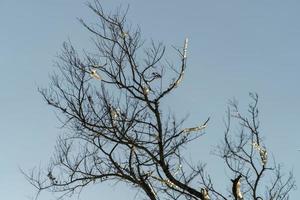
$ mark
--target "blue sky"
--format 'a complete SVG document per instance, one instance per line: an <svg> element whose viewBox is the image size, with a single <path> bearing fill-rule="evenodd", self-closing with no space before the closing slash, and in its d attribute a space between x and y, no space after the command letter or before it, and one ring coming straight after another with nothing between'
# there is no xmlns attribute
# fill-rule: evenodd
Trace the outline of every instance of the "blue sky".
<svg viewBox="0 0 300 200"><path fill-rule="evenodd" d="M167 45L182 45L185 37L189 37L190 41L188 52L188 67L184 81L175 93L168 97L166 108L176 111L178 117L190 114L188 124L194 124L211 116L212 120L205 136L199 140L199 144L193 144L189 150L196 160L207 161L209 168L216 175L224 175L224 168L217 165L218 159L209 153L214 145L223 138L224 127L223 120L228 100L234 96L246 110L249 91L257 92L260 98L261 130L265 137L268 148L280 163L284 163L284 169L294 171L296 182L300 182L299 140L300 92L299 88L300 62L299 58L300 50L300 2L296 0L264 0L260 1L220 0L193 0L189 1L169 0L161 1L129 0L103 1L104 9L109 11L121 4L125 5L130 4L129 20L133 23L141 26L144 38L163 42ZM46 86L49 82L49 75L54 69L53 64L60 50L63 41L70 39L79 50L91 47L90 35L79 23L77 19L79 16L89 22L96 22L95 18L81 0L29 0L25 1L3 0L0 3L0 62L1 72L0 87L1 133L0 150L1 165L0 182L0 191L1 199L20 200L29 198L33 193L33 189L20 173L19 168L28 169L40 165L45 165L53 152L56 137L64 131L60 129L55 114L43 101L37 90L37 86ZM123 186L112 187L112 185L96 185L83 192L80 199L115 199L132 199L135 193L128 194ZM46 193L41 196L41 200L55 199L52 195ZM300 191L292 191L292 200L299 196ZM78 199L75 195L72 199Z"/></svg>

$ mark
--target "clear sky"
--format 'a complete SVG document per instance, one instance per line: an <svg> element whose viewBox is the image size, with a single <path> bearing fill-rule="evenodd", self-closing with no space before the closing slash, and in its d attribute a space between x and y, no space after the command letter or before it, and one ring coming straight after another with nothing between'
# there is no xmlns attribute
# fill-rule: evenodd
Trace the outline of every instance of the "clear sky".
<svg viewBox="0 0 300 200"><path fill-rule="evenodd" d="M122 0L108 1L103 0L104 9L110 11L121 3L125 5L130 4L129 18L132 23L140 25L145 38L163 42L167 45L182 45L184 38L189 36L190 44L188 51L188 66L186 75L182 84L175 93L168 97L168 109L176 110L178 116L190 115L188 123L193 124L212 116L206 135L190 148L195 160L207 161L211 173L224 176L224 168L217 165L219 159L209 153L216 143L222 139L224 128L223 120L228 100L233 97L240 101L241 106L248 104L248 91L258 92L260 98L261 130L265 137L268 148L280 163L284 163L284 170L294 170L296 181L300 183L300 151L300 136L299 131L300 117L300 92L299 88L300 64L300 0L192 0L188 1L170 0ZM34 188L27 183L18 168L26 169L46 164L53 151L56 138L63 130L59 129L59 123L53 111L45 103L37 91L37 86L46 86L49 82L49 74L54 70L53 64L64 40L70 39L79 50L91 46L90 35L78 22L77 17L81 17L89 22L96 22L95 18L84 4L85 0L28 0L24 1L10 0L0 0L0 65L1 69L0 90L0 136L0 199L19 200L30 198ZM124 188L101 185L96 185L82 193L81 199L110 199L132 199L135 193L128 194ZM41 196L40 200L53 200L53 196L46 193ZM300 197L300 191L292 191L292 200Z"/></svg>

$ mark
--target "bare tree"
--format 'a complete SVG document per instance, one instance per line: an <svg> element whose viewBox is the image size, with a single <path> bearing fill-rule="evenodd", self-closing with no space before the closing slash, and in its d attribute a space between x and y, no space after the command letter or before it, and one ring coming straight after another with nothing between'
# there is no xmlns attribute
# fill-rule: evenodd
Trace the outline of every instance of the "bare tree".
<svg viewBox="0 0 300 200"><path fill-rule="evenodd" d="M239 109L237 100L230 101L227 114L226 129L224 137L224 143L218 147L218 154L225 162L228 169L234 174L239 175L234 179L232 179L232 193L235 199L252 199L256 200L261 199L273 200L278 199L289 199L289 193L295 186L295 182L292 173L289 173L285 179L279 164L276 164L275 159L270 160L268 157L268 152L264 143L264 141L259 130L260 123L258 117L259 112L258 107L258 94L249 93L252 100L248 107L247 115L242 114ZM239 132L232 137L230 133L231 124L234 119L240 126Z"/></svg>
<svg viewBox="0 0 300 200"><path fill-rule="evenodd" d="M178 87L183 79L186 67L188 40L186 39L182 48L174 48L178 52L179 60L178 64L172 64L165 57L165 48L161 43L157 44L152 42L146 47L146 43L141 37L141 31L130 24L126 21L126 11L119 10L114 14L106 14L97 0L92 4L88 4L89 8L95 13L99 20L96 25L90 25L80 19L84 27L93 35L96 52L92 53L85 52L80 56L71 43L64 43L62 53L57 64L60 73L52 75L52 83L49 89L39 89L42 95L47 103L57 111L59 118L67 132L59 138L56 148L56 152L47 169L34 170L25 174L30 183L36 187L38 191L47 190L59 193L63 196L84 188L91 184L96 184L109 181L128 183L132 188L143 192L145 199L155 200L160 199L199 199L203 200L216 199L249 199L280 200L289 199L288 194L294 186L294 180L291 174L283 177L279 166L269 160L267 156L267 151L259 131L258 110L257 106L258 98L256 94L251 94L254 103L249 105L248 116L240 113L236 101L231 101L226 124L226 130L223 144L217 147L216 153L223 159L232 177L232 182L228 181L228 186L232 187L232 191L227 191L222 188L215 188L212 179L207 173L203 164L195 165L183 157L182 151L192 141L200 137L209 122L209 118L205 121L193 127L184 127L184 120L177 120L174 113L164 112L161 103L164 98ZM230 136L230 124L232 119L237 120L241 127L240 134Z"/></svg>

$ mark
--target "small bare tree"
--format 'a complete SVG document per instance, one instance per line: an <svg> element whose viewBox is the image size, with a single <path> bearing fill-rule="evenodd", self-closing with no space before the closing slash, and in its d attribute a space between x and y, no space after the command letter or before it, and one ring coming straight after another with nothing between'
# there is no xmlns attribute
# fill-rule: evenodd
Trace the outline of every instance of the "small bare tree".
<svg viewBox="0 0 300 200"><path fill-rule="evenodd" d="M99 20L96 25L89 25L81 20L84 27L94 35L94 41L97 50L94 54L85 52L82 57L76 52L74 47L69 43L64 44L60 60L57 64L59 73L52 76L52 83L49 89L39 89L46 102L56 110L64 128L69 131L59 138L56 148L56 152L47 169L33 170L29 173L25 174L30 183L40 191L47 189L53 192L57 192L64 196L86 187L90 184L96 184L109 181L119 181L127 183L135 189L143 192L145 199L186 199L190 200L195 199L207 200L212 199L233 199L237 200L246 199L282 200L289 199L288 194L294 186L294 181L291 174L283 177L279 166L269 161L267 151L259 131L258 110L257 106L258 98L256 94L251 94L254 103L249 105L248 116L240 113L236 102L232 101L229 108L224 143L218 147L216 152L224 161L233 179L227 183L233 190L228 192L223 188L215 188L211 177L207 174L203 165L194 165L188 160L184 158L182 152L184 147L201 136L208 123L210 118L194 127L184 128L184 120L177 120L174 114L163 111L161 104L164 98L178 87L183 79L186 67L188 40L186 39L182 48L174 49L178 52L179 64L172 64L165 59L165 47L160 43L156 45L153 41L146 49L145 42L141 37L141 31L126 22L126 13L119 10L114 14L105 14L99 2L95 0L94 4L88 4L89 8L95 13ZM237 120L241 127L240 134L231 136L230 131L231 119Z"/></svg>
<svg viewBox="0 0 300 200"><path fill-rule="evenodd" d="M259 112L258 107L258 94L249 93L252 100L248 107L247 114L245 115L240 112L237 101L235 100L230 101L227 113L226 129L224 137L224 141L222 145L218 146L218 154L225 162L227 167L232 173L237 175L236 179L232 179L232 193L235 199L273 200L278 199L289 199L289 193L295 186L295 182L292 173L290 173L284 178L281 170L281 166L275 162L274 157L271 161L268 157L268 152L264 143L264 141L259 130L260 123L258 117ZM240 127L239 132L232 137L230 133L230 127L233 120L237 122Z"/></svg>

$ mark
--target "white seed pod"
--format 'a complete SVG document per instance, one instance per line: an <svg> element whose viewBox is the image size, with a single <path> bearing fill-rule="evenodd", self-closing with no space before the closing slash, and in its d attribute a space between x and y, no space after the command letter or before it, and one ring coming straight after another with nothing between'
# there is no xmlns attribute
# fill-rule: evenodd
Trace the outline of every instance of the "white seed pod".
<svg viewBox="0 0 300 200"><path fill-rule="evenodd" d="M182 131L185 133L188 133L193 132L200 131L206 128L206 125L201 125L199 126L190 128L186 128Z"/></svg>
<svg viewBox="0 0 300 200"><path fill-rule="evenodd" d="M144 95L148 95L150 91L149 87L145 86L143 86L142 90L143 88L143 93Z"/></svg>
<svg viewBox="0 0 300 200"><path fill-rule="evenodd" d="M126 38L128 36L128 32L122 32L121 35L122 38Z"/></svg>
<svg viewBox="0 0 300 200"><path fill-rule="evenodd" d="M183 55L184 60L187 56L188 40L188 38L186 38L184 43L183 54Z"/></svg>
<svg viewBox="0 0 300 200"><path fill-rule="evenodd" d="M265 149L261 149L260 151L260 155L262 163L264 166L267 164L267 151Z"/></svg>
<svg viewBox="0 0 300 200"><path fill-rule="evenodd" d="M203 200L210 200L209 193L208 195L208 190L205 188L201 188L201 193L203 196Z"/></svg>
<svg viewBox="0 0 300 200"><path fill-rule="evenodd" d="M91 69L90 76L95 79L100 80L101 80L101 77L100 76L95 69Z"/></svg>
<svg viewBox="0 0 300 200"><path fill-rule="evenodd" d="M252 144L254 148L258 151L259 151L259 153L261 160L262 164L265 166L267 162L268 156L267 157L267 152L265 148L263 148L256 143L255 142Z"/></svg>

